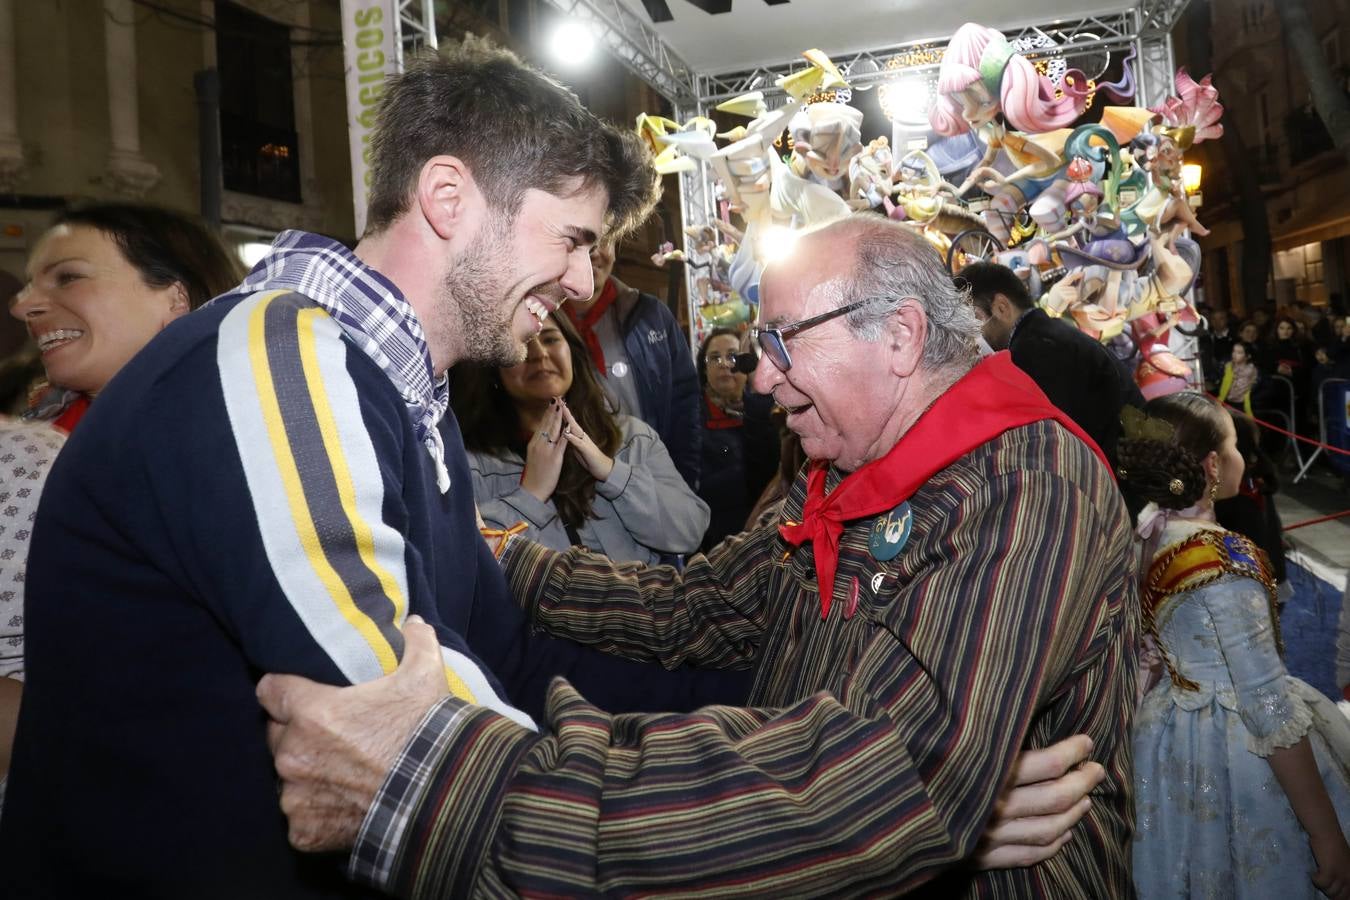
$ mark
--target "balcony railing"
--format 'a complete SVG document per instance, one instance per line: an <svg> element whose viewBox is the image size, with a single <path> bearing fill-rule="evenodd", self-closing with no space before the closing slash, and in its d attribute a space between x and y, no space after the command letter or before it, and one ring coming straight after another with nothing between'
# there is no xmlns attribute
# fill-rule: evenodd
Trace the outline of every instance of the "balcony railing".
<svg viewBox="0 0 1350 900"><path fill-rule="evenodd" d="M220 116L223 180L225 189L275 200L296 203L302 202L297 134L293 131L272 127L223 111Z"/></svg>

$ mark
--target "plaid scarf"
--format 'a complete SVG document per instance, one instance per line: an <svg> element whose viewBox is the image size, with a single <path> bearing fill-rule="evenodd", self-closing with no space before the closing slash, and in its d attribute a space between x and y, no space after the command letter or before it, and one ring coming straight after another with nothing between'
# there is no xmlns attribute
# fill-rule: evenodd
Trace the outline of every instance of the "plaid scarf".
<svg viewBox="0 0 1350 900"><path fill-rule="evenodd" d="M416 433L432 457L441 494L447 492L451 484L444 460L444 446L437 426L449 403L448 378L434 374L422 326L406 298L392 282L365 264L343 245L322 236L290 229L277 236L269 252L237 288L216 300L221 300L262 291L285 289L301 294L325 310L361 350L386 374L404 401Z"/></svg>

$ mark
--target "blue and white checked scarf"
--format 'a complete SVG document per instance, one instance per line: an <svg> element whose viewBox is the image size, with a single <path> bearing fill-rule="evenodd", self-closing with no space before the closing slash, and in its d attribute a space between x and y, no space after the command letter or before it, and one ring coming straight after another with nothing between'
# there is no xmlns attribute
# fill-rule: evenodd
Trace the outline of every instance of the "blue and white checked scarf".
<svg viewBox="0 0 1350 900"><path fill-rule="evenodd" d="M343 245L322 236L290 229L277 236L269 252L237 288L217 300L268 290L291 290L311 299L335 320L346 334L379 366L399 392L412 419L417 436L432 456L440 492L446 493L451 485L444 460L444 447L437 426L449 403L448 378L435 378L422 326L403 294L392 282L365 264Z"/></svg>

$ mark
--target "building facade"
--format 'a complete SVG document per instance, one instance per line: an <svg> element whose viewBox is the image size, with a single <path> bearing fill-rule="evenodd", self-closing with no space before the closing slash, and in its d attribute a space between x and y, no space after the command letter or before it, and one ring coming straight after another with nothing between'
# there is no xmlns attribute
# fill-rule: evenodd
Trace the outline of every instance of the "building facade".
<svg viewBox="0 0 1350 900"><path fill-rule="evenodd" d="M0 0L0 269L21 276L25 256L56 208L83 201L139 200L193 213L202 212L204 180L217 190L223 236L236 246L267 237L285 227L304 227L350 241L354 237L338 0L200 0L196 3L144 3L139 0ZM219 153L203 152L201 115L216 119ZM204 106L211 78L219 80L219 104Z"/></svg>
<svg viewBox="0 0 1350 900"><path fill-rule="evenodd" d="M1237 132L1257 170L1271 234L1272 276L1266 298L1243 298L1239 270L1244 248L1238 180L1219 148L1205 143L1186 156L1204 167L1204 204L1198 215L1212 233L1200 242L1205 252L1204 297L1213 305L1246 312L1267 298L1282 306L1296 300L1321 306L1345 297L1350 259L1350 167L1332 145L1331 138L1314 108L1302 62L1295 56L1283 32L1275 0L1211 0L1208 19L1213 80L1226 111L1224 122L1229 133ZM1350 0L1304 2L1327 63L1343 85L1347 82L1346 52L1350 50Z"/></svg>
<svg viewBox="0 0 1350 900"><path fill-rule="evenodd" d="M57 208L84 201L137 200L202 214L204 180L218 189L222 234L248 261L278 230L297 226L350 242L355 240L339 0L0 0L0 269L22 279L25 256ZM438 31L445 40L470 32L489 37L561 76L595 112L625 126L641 111L660 112L667 108L656 93L601 50L585 69L568 70L546 59L543 49L558 13L540 0L452 0L436 3ZM621 248L620 273L638 287L664 295L671 280L648 259L666 235L661 215ZM204 152L201 124L203 98L211 93L205 73L214 73L218 102L204 111L218 125L218 154ZM678 201L673 181L666 213L678 231Z"/></svg>

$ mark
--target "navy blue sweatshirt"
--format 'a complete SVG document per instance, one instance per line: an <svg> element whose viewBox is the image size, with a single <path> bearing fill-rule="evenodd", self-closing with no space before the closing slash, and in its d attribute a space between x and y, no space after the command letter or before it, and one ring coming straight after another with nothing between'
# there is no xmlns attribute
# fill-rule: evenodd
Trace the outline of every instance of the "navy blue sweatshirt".
<svg viewBox="0 0 1350 900"><path fill-rule="evenodd" d="M296 294L256 294L212 305L171 325L113 380L74 433L45 485L28 564L27 680L0 834L0 870L16 896L214 897L308 897L357 895L332 857L306 856L289 849L255 685L264 672L290 672L335 685L363 681L392 671L404 649L400 625L417 612L438 630L453 692L522 720L539 715L549 680L564 675L595 702L614 711L687 708L742 699L747 681L739 674L672 672L614 658L534 632L510 598L500 569L476 529L470 477L457 425L446 426L450 491L439 493L431 460L390 380L321 309Z"/></svg>

